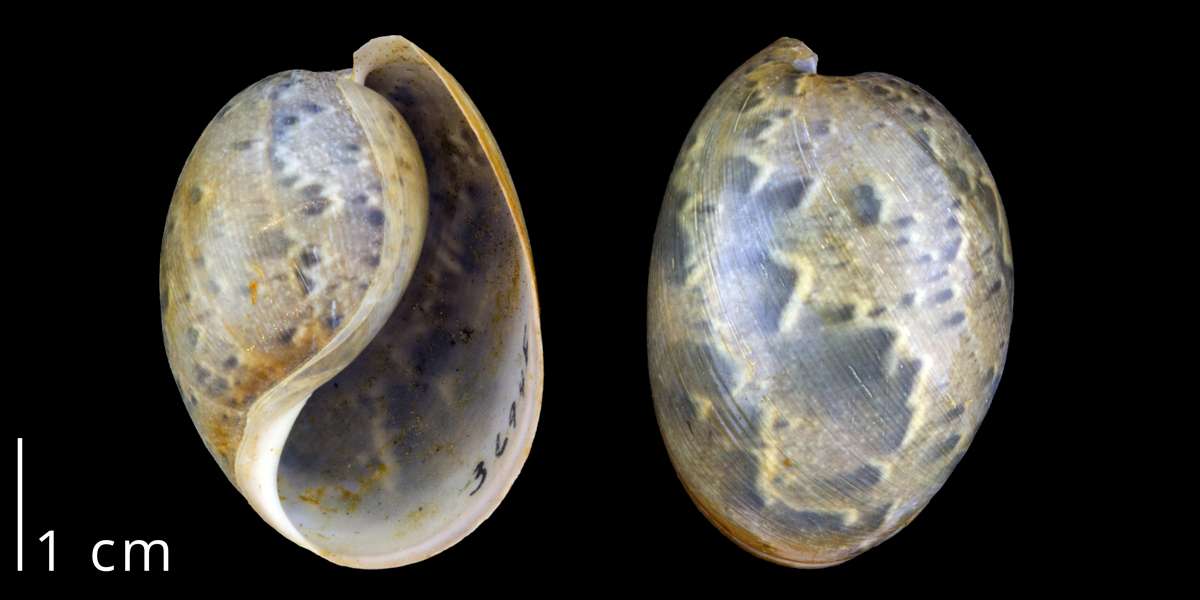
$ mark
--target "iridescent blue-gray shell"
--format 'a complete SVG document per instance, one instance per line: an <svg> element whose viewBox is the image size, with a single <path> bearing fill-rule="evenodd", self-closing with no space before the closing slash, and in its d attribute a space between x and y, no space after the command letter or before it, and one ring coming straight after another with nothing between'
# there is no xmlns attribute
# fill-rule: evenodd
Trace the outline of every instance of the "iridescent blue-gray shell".
<svg viewBox="0 0 1200 600"><path fill-rule="evenodd" d="M650 368L657 417L673 464L697 507L726 535L757 556L795 567L818 567L841 563L897 533L929 502L966 451L987 410L1003 370L1012 314L1013 284L1012 255L1003 207L991 174L971 138L941 104L918 87L885 73L833 78L815 74L816 56L800 42L784 37L747 62L721 84L691 128L671 176L655 236L650 277L648 327Z"/></svg>
<svg viewBox="0 0 1200 600"><path fill-rule="evenodd" d="M402 37L374 39L356 53L354 70L334 73L291 71L268 77L239 94L215 117L198 141L178 181L164 232L160 273L160 305L167 354L187 411L219 466L265 521L291 540L338 564L362 568L394 567L427 558L463 538L489 516L514 482L530 450L539 414L543 375L539 312L527 234L511 178L490 131L464 90L437 62Z"/></svg>

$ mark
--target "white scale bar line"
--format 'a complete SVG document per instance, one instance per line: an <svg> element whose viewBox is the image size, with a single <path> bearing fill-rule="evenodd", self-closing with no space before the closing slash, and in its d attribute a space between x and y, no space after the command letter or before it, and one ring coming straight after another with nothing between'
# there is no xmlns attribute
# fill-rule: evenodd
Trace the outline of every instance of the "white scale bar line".
<svg viewBox="0 0 1200 600"><path fill-rule="evenodd" d="M23 438L18 438L17 443L17 568L18 572L23 571L23 548L22 544L23 528Z"/></svg>

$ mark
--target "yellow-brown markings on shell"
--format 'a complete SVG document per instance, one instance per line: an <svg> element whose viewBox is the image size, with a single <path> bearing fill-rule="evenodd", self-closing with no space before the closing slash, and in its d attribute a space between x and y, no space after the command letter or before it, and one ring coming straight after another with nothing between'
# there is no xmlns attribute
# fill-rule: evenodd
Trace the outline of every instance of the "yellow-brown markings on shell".
<svg viewBox="0 0 1200 600"><path fill-rule="evenodd" d="M891 536L929 501L962 455L982 419L1003 366L1011 314L1012 263L1002 205L984 161L966 133L938 102L915 86L883 73L838 78L815 75L815 56L798 41L783 38L746 63L722 84L696 121L675 164L656 234L650 281L649 343L656 412L674 466L697 507L726 535L754 554L792 567L838 564Z"/></svg>

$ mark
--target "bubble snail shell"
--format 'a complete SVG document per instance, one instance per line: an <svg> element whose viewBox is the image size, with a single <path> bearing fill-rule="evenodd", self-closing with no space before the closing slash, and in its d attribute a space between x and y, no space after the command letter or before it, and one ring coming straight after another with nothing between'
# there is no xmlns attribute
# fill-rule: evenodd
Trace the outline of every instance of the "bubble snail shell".
<svg viewBox="0 0 1200 600"><path fill-rule="evenodd" d="M163 240L160 273L162 321L168 358L185 405L206 446L234 485L265 520L285 537L337 564L360 568L387 568L424 560L462 539L492 513L515 480L529 452L539 415L543 378L539 312L527 233L511 177L489 128L462 88L436 61L402 37L373 39L354 54L354 69L333 73L289 71L266 78L235 96L209 124L188 159L172 199Z"/></svg>
<svg viewBox="0 0 1200 600"><path fill-rule="evenodd" d="M658 422L676 472L698 508L725 535L756 556L792 567L821 567L842 563L895 534L924 508L964 454L988 408L1003 369L1012 316L1013 286L1012 255L1003 207L983 157L961 125L931 95L898 78L877 72L842 78L815 75L816 55L799 41L783 37L747 62L721 84L693 125L671 174L654 240L649 289L648 336L651 379Z"/></svg>

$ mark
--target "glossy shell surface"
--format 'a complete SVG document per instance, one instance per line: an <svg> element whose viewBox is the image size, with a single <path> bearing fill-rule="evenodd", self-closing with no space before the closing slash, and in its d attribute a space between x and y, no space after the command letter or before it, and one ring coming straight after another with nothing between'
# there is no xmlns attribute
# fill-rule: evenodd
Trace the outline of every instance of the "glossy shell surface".
<svg viewBox="0 0 1200 600"><path fill-rule="evenodd" d="M432 556L466 536L497 508L530 452L539 413L543 375L539 314L527 233L511 178L489 129L463 89L437 62L402 37L375 39L354 54L354 69L335 73L290 71L266 78L235 97L211 122L188 159L173 197L163 239L160 294L165 345L182 397L203 441L228 477L266 521L291 540L339 564L362 568L396 567Z"/></svg>
<svg viewBox="0 0 1200 600"><path fill-rule="evenodd" d="M1013 307L1012 253L1002 204L990 172L970 136L938 101L916 86L884 73L832 78L815 74L816 56L800 42L784 37L745 63L720 86L693 125L671 175L654 240L649 289L648 344L656 414L672 463L693 501L716 527L745 549L768 560L795 567L821 567L841 563L895 534L924 508L966 452L988 408L1003 371Z"/></svg>

